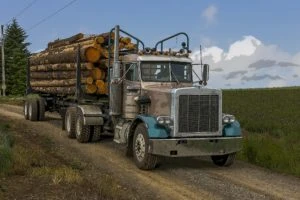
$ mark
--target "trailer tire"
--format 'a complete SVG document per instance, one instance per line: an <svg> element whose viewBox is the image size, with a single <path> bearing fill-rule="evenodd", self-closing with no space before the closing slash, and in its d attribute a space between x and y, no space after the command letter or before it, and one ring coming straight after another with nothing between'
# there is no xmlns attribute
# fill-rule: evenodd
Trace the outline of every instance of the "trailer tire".
<svg viewBox="0 0 300 200"><path fill-rule="evenodd" d="M76 138L78 142L83 143L87 143L89 140L91 132L91 126L85 125L84 124L83 114L81 110L79 109L77 109L76 126Z"/></svg>
<svg viewBox="0 0 300 200"><path fill-rule="evenodd" d="M30 121L37 121L38 119L38 103L36 99L33 99L29 101L28 104L28 117Z"/></svg>
<svg viewBox="0 0 300 200"><path fill-rule="evenodd" d="M71 138L75 138L76 136L76 108L74 107L70 107L68 108L67 108L64 119L65 128L67 133L67 137Z"/></svg>
<svg viewBox="0 0 300 200"><path fill-rule="evenodd" d="M38 106L39 110L38 114L39 112L38 120L41 121L45 121L45 100L44 98L40 98L36 101L38 101Z"/></svg>
<svg viewBox="0 0 300 200"><path fill-rule="evenodd" d="M23 111L25 120L28 120L29 118L28 110L29 102L26 100L24 103L23 107Z"/></svg>
<svg viewBox="0 0 300 200"><path fill-rule="evenodd" d="M102 132L103 132L103 127L100 125L95 125L94 124L93 129L91 140L92 142L96 142L100 140Z"/></svg>
<svg viewBox="0 0 300 200"><path fill-rule="evenodd" d="M234 162L236 155L236 153L230 153L232 154L223 155L211 156L211 158L214 164L218 166L227 166L227 167L232 165Z"/></svg>
<svg viewBox="0 0 300 200"><path fill-rule="evenodd" d="M155 168L158 161L158 156L156 156L147 152L149 148L149 141L148 132L146 127L144 123L139 123L141 124L138 124L135 130L133 140L133 156L136 166L141 169L146 170L150 170Z"/></svg>

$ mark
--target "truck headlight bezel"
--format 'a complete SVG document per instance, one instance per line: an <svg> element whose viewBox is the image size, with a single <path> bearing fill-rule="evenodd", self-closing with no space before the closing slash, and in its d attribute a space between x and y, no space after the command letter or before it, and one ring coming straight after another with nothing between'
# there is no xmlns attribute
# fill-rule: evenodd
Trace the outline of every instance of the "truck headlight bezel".
<svg viewBox="0 0 300 200"><path fill-rule="evenodd" d="M235 122L235 116L228 114L223 114L222 119L223 124L230 124Z"/></svg>
<svg viewBox="0 0 300 200"><path fill-rule="evenodd" d="M173 125L173 119L169 116L158 116L156 119L158 123L158 124L166 126L168 126L168 127Z"/></svg>

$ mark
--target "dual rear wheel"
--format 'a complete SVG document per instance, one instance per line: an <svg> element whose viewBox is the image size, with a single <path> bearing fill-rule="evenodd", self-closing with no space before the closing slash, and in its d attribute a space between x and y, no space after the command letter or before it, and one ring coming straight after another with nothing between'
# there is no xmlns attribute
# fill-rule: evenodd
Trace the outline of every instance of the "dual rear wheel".
<svg viewBox="0 0 300 200"><path fill-rule="evenodd" d="M81 110L75 107L69 107L66 112L65 119L65 126L68 138L76 138L78 142L82 143L93 142L99 141L102 131L102 126L98 125L90 126L92 125L84 125L84 118L83 114Z"/></svg>
<svg viewBox="0 0 300 200"><path fill-rule="evenodd" d="M45 119L45 99L43 98L40 98L36 99L29 99L24 102L23 113L24 113L24 117L26 120L35 121L44 121Z"/></svg>

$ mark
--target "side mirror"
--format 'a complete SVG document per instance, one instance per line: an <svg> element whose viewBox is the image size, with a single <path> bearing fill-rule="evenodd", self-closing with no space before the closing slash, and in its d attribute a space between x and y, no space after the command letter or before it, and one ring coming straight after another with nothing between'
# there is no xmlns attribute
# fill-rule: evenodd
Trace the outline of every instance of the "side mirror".
<svg viewBox="0 0 300 200"><path fill-rule="evenodd" d="M207 81L209 80L209 65L208 64L204 64L203 67L202 73L202 77L203 85L207 85Z"/></svg>

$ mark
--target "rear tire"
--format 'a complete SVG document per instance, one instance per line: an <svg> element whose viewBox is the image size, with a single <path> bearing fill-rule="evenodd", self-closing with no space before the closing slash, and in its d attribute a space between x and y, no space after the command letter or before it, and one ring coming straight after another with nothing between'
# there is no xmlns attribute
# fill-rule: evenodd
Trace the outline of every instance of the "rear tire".
<svg viewBox="0 0 300 200"><path fill-rule="evenodd" d="M102 132L103 132L103 129L101 125L94 125L93 128L93 133L91 139L92 142L96 142L100 140Z"/></svg>
<svg viewBox="0 0 300 200"><path fill-rule="evenodd" d="M39 114L38 119L40 121L44 121L45 119L45 100L44 98L40 98L36 101L38 101Z"/></svg>
<svg viewBox="0 0 300 200"><path fill-rule="evenodd" d="M76 136L76 108L74 107L69 107L66 112L65 115L64 119L65 123L65 128L67 133L67 137L71 138L75 138Z"/></svg>
<svg viewBox="0 0 300 200"><path fill-rule="evenodd" d="M145 127L144 123L139 123L136 128L133 139L133 155L136 166L141 169L145 170L149 170L154 169L158 161L158 157L149 153L148 154L149 145L149 141L147 128Z"/></svg>
<svg viewBox="0 0 300 200"><path fill-rule="evenodd" d="M27 99L24 103L23 107L23 111L25 120L28 120L29 118L28 109L29 103Z"/></svg>
<svg viewBox="0 0 300 200"><path fill-rule="evenodd" d="M28 104L28 117L30 121L37 121L38 119L38 103L36 99L33 99L29 101Z"/></svg>
<svg viewBox="0 0 300 200"><path fill-rule="evenodd" d="M83 143L87 143L89 141L91 129L91 126L85 125L84 126L83 119L83 114L81 110L79 109L77 109L76 127L76 138L78 142Z"/></svg>
<svg viewBox="0 0 300 200"><path fill-rule="evenodd" d="M218 166L231 166L234 162L236 155L236 153L231 153L233 154L221 155L215 156L211 156L211 158L214 164Z"/></svg>

